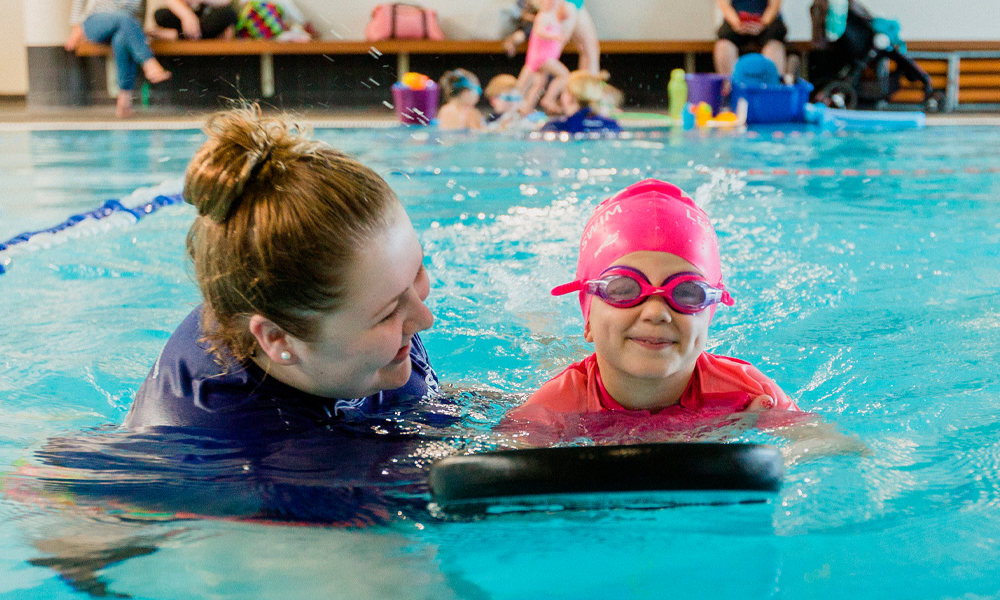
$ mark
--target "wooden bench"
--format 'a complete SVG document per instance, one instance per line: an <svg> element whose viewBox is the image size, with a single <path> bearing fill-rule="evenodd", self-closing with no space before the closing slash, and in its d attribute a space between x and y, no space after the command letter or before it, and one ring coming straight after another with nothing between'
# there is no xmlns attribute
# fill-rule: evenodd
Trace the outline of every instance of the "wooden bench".
<svg viewBox="0 0 1000 600"><path fill-rule="evenodd" d="M260 56L261 91L264 98L275 95L273 59L274 55L395 55L398 75L409 71L410 55L436 55L469 54L496 55L506 53L499 40L425 40L345 41L280 42L256 40L216 40L176 41L154 40L151 45L156 56ZM932 77L934 89L946 90L946 110L953 110L961 104L1000 103L1000 41L913 41L907 43L909 52ZM694 73L696 55L711 54L716 40L601 40L601 55L651 54L656 55L683 55L685 70ZM904 82L901 90L890 99L894 102L919 104L924 97L920 86ZM111 55L109 46L82 42L75 53L79 56L104 57ZM809 41L788 41L788 52L807 55L811 46ZM107 60L109 95L117 95L113 61ZM578 52L571 44L565 50L571 54ZM518 51L523 53L526 48L523 44Z"/></svg>
<svg viewBox="0 0 1000 600"><path fill-rule="evenodd" d="M281 42L257 40L214 40L180 41L153 40L150 44L156 56L260 56L261 90L263 97L273 97L275 93L273 59L274 55L359 55L370 54L375 57L387 54L396 56L397 72L400 76L409 70L410 56L414 54L433 55L464 54L505 54L501 40L389 40L377 42L361 41L335 41ZM694 71L695 56L712 52L715 40L602 40L600 44L602 54L684 54L686 71ZM77 57L109 57L111 47L84 41L76 50ZM107 60L109 95L117 95L116 79L113 61ZM571 54L577 53L577 49L571 43L564 51ZM523 54L527 46L522 44L518 51Z"/></svg>
<svg viewBox="0 0 1000 600"><path fill-rule="evenodd" d="M970 42L918 42L908 43L908 52L931 77L933 89L945 90L945 111L952 111L962 106L968 108L995 109L1000 107L1000 41ZM923 98L922 86L904 81L900 90L892 97L891 101L905 103L919 103Z"/></svg>

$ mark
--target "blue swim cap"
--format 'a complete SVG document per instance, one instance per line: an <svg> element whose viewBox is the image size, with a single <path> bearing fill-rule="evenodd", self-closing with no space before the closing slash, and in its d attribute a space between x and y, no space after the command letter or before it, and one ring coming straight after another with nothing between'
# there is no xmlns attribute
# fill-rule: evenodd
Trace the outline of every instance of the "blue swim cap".
<svg viewBox="0 0 1000 600"><path fill-rule="evenodd" d="M466 77L461 75L452 83L451 88L455 94L465 89L471 90L478 94L482 93L481 87L471 81Z"/></svg>
<svg viewBox="0 0 1000 600"><path fill-rule="evenodd" d="M741 57L735 65L732 80L733 84L754 85L781 85L781 79L776 66L771 60L759 53L750 53Z"/></svg>

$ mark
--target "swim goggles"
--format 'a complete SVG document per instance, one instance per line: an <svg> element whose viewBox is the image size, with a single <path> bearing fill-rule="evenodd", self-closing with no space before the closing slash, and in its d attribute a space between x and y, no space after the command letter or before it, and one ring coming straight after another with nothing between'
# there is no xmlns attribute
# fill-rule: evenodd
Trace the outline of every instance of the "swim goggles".
<svg viewBox="0 0 1000 600"><path fill-rule="evenodd" d="M467 77L459 77L452 85L452 90L456 93L466 90L470 90L481 96L482 91L481 87L477 84L472 83Z"/></svg>
<svg viewBox="0 0 1000 600"><path fill-rule="evenodd" d="M512 93L508 92L509 93L504 93L497 96L499 100L510 103L516 103L520 102L524 99L521 94L516 92Z"/></svg>
<svg viewBox="0 0 1000 600"><path fill-rule="evenodd" d="M660 287L651 285L645 275L639 270L622 266L613 266L603 271L597 280L578 280L552 289L552 295L560 295L577 291L596 296L609 305L619 308L628 308L640 304L653 295L662 296L670 307L679 313L691 315L698 313L716 303L732 306L734 301L727 291L721 286L717 288L712 286L699 274L691 272L682 272L669 276Z"/></svg>

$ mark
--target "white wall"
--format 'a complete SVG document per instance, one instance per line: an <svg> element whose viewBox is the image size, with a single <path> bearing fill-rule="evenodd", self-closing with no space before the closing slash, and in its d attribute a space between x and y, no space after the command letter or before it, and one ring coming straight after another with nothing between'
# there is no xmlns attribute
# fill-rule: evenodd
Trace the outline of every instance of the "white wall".
<svg viewBox="0 0 1000 600"><path fill-rule="evenodd" d="M607 39L712 39L717 25L716 0L586 0L586 6L593 17L600 37ZM902 37L908 40L1000 40L1000 0L863 0L863 4L875 15L900 20ZM437 11L445 33L454 39L496 37L501 22L500 10L515 4L515 0L423 0L422 4ZM351 0L347 1L321 0L295 0L326 38L361 39L372 8L379 0ZM784 0L783 14L790 31L788 39L805 40L812 36L808 10L813 0Z"/></svg>
<svg viewBox="0 0 1000 600"><path fill-rule="evenodd" d="M901 26L901 37L905 40L945 40L949 41L964 40L1000 40L1000 0L861 0L863 4L873 15L898 20ZM811 28L808 10L813 0L784 0L783 13L789 29L789 39L802 40L811 38Z"/></svg>
<svg viewBox="0 0 1000 600"><path fill-rule="evenodd" d="M0 14L5 15L0 21L0 95L26 95L28 86L26 46L24 40L24 33L22 9L22 0L0 0Z"/></svg>
<svg viewBox="0 0 1000 600"><path fill-rule="evenodd" d="M71 0L23 0L24 20L24 37L27 46L61 46L69 35L70 29L68 24L70 13Z"/></svg>
<svg viewBox="0 0 1000 600"><path fill-rule="evenodd" d="M714 0L587 0L585 5L595 21L599 36L608 39L711 39L714 34ZM447 37L454 39L486 39L500 37L506 20L501 11L516 5L516 0L422 0L421 4L437 11L440 23ZM342 2L327 0L296 0L296 3L324 36L330 39L363 39L363 31L378 0Z"/></svg>
<svg viewBox="0 0 1000 600"><path fill-rule="evenodd" d="M586 0L586 5L596 24L599 36L606 39L712 39L716 21L715 0ZM1000 0L864 0L864 4L876 15L900 19L904 40L1000 40ZM500 10L515 4L515 0L422 0L423 5L437 10L442 27L452 39L498 37L503 23ZM297 4L326 39L361 39L372 8L380 0L296 0ZM25 41L28 46L54 46L62 44L69 32L67 23L71 0L0 0L0 7L23 4ZM811 0L784 0L784 15L790 30L789 39L808 39L811 34L808 11ZM0 62L7 62L11 57L6 44L0 52ZM150 6L158 5L162 0L149 0ZM8 10L0 14L12 15Z"/></svg>

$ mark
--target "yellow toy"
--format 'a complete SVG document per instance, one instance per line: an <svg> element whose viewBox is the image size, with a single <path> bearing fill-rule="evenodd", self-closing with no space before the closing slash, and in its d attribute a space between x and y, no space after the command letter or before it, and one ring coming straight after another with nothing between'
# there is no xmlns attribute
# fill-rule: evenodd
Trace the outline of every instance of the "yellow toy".
<svg viewBox="0 0 1000 600"><path fill-rule="evenodd" d="M402 77L400 81L405 86L413 90L423 90L426 88L429 78L425 75L414 72L407 72Z"/></svg>
<svg viewBox="0 0 1000 600"><path fill-rule="evenodd" d="M711 106L706 102L700 102L695 108L694 114L695 118L695 125L698 127L705 127L712 119L713 115Z"/></svg>

